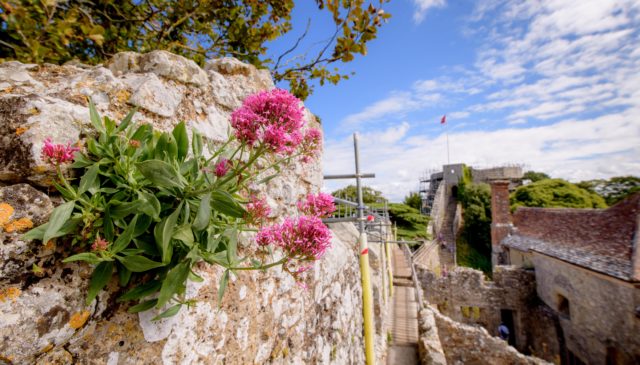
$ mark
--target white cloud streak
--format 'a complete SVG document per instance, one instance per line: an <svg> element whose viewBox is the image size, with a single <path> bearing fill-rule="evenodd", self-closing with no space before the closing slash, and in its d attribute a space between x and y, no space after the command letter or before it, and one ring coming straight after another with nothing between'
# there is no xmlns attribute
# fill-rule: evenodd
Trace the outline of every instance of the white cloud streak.
<svg viewBox="0 0 640 365"><path fill-rule="evenodd" d="M420 24L424 19L429 9L437 8L441 8L446 6L446 0L413 0L415 11L414 9L413 19L416 24Z"/></svg>

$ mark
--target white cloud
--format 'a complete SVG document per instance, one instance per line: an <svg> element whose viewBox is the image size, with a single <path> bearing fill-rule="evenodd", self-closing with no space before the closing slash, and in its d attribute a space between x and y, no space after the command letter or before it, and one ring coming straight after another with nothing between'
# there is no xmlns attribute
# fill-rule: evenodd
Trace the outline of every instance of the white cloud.
<svg viewBox="0 0 640 365"><path fill-rule="evenodd" d="M396 93L385 99L376 102L366 107L360 112L348 116L342 121L345 123L352 126L361 123L375 121L387 116L392 115L396 116L405 114L409 111L416 110L422 107L425 102L429 101L427 97L423 100L416 99L411 93L405 92L400 93ZM430 98L435 99L439 98L438 94L432 94Z"/></svg>
<svg viewBox="0 0 640 365"><path fill-rule="evenodd" d="M574 181L593 178L606 178L617 175L640 174L640 123L635 121L640 109L635 109L616 116L609 115L587 120L569 120L541 127L509 128L493 131L477 131L449 133L451 163L463 162L472 166L487 167L510 163L523 164L534 170L544 171L555 177L565 178ZM393 201L401 201L406 194L415 189L420 177L427 168L439 167L447 163L446 138L444 133L432 138L427 135L406 135L410 125L403 123L398 126L379 131L360 134L361 166L363 172L376 173L376 178L365 183L380 190ZM324 163L326 174L353 173L353 142L349 137L339 140L330 140L326 143ZM326 181L327 190L333 190L350 182L339 183Z"/></svg>
<svg viewBox="0 0 640 365"><path fill-rule="evenodd" d="M413 19L416 24L418 24L422 22L428 10L434 8L443 8L446 4L446 0L413 0L415 9L413 15Z"/></svg>

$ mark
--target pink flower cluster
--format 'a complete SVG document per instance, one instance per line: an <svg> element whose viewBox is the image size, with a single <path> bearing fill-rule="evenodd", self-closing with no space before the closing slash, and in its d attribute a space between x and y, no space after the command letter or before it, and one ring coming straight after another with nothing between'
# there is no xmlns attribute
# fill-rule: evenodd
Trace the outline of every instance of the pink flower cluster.
<svg viewBox="0 0 640 365"><path fill-rule="evenodd" d="M229 160L225 158L221 158L219 162L215 165L214 172L214 173L217 177L221 177L225 176L228 172L231 166L231 164Z"/></svg>
<svg viewBox="0 0 640 365"><path fill-rule="evenodd" d="M104 239L100 237L97 237L91 247L93 251L105 251L109 244L109 242Z"/></svg>
<svg viewBox="0 0 640 365"><path fill-rule="evenodd" d="M298 209L304 214L319 217L327 217L337 210L332 196L328 194L322 193L318 193L317 195L309 194L307 195L306 199L297 203Z"/></svg>
<svg viewBox="0 0 640 365"><path fill-rule="evenodd" d="M313 216L303 216L296 218L287 218L282 224L278 224L261 229L258 233L256 238L258 245L263 246L272 244L282 249L286 254L290 258L302 260L316 260L320 258L330 246L331 235L329 230L323 223L320 218Z"/></svg>
<svg viewBox="0 0 640 365"><path fill-rule="evenodd" d="M41 151L41 155L42 159L50 163L55 166L68 162L73 161L74 157L74 153L80 150L78 147L71 147L70 143L65 146L61 144L53 144L50 137L44 140L44 145Z"/></svg>
<svg viewBox="0 0 640 365"><path fill-rule="evenodd" d="M261 225L268 217L271 212L271 209L267 203L265 199L261 199L252 194L249 202L246 207L247 212L247 216L245 218L248 224L255 225Z"/></svg>
<svg viewBox="0 0 640 365"><path fill-rule="evenodd" d="M250 146L261 143L271 151L280 154L292 154L304 138L300 130L304 125L303 110L298 99L287 91L280 89L276 89L269 91L261 92L247 97L241 107L233 112L231 118L231 124L235 131L236 138Z"/></svg>
<svg viewBox="0 0 640 365"><path fill-rule="evenodd" d="M318 156L318 154L322 147L322 135L319 129L311 128L306 131L301 144L302 158L302 162L307 163Z"/></svg>

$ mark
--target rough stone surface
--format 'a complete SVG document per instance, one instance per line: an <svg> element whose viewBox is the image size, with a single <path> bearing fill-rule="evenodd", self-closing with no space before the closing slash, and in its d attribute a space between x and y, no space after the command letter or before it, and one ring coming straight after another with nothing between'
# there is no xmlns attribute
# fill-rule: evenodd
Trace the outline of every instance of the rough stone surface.
<svg viewBox="0 0 640 365"><path fill-rule="evenodd" d="M246 272L231 279L219 309L216 302L218 282L223 272L220 268L202 264L195 270L205 281L188 285L187 296L198 303L195 307L184 309L175 317L155 322L150 320L156 313L147 312L136 315L127 313L128 304L114 301L121 293L115 277L92 304L84 304L91 269L87 264L62 264L61 259L68 255L63 242L52 242L44 246L20 241L20 231L0 231L0 361L17 363L178 364L329 364L363 363L362 306L357 248L357 232L351 224L332 225L334 236L331 249L308 273L305 290L287 274L276 268L263 272ZM4 92L0 96L0 202L9 206L3 225L28 217L36 225L43 223L59 200L36 190L33 186L48 187L51 172L39 157L44 139L50 137L57 143L81 144L84 136L91 133L86 96L91 96L102 114L117 119L122 118L134 104L140 107L133 122L150 123L160 130L169 130L181 120L216 142L227 137L229 114L247 95L274 87L268 73L232 59L213 60L202 70L186 59L160 51L144 55L128 53L117 54L107 67L76 65L24 65L14 61L0 65L0 84ZM318 191L322 181L321 164L316 161L305 165L297 164L259 189L266 194L274 219L298 213L294 203L308 193ZM386 311L384 256L377 247L370 247L376 318L376 351L379 360L384 360L387 328L381 319ZM240 253L252 250L249 237L245 237ZM305 117L311 126L318 126L312 114L306 110Z"/></svg>
<svg viewBox="0 0 640 365"><path fill-rule="evenodd" d="M478 327L474 327L456 322L432 309L428 307L424 311L429 311L434 316L440 340L446 359L446 364L452 364L479 365L483 364L502 365L534 365L552 364L543 360L533 357L523 355L504 341L496 337L491 336L484 328Z"/></svg>
<svg viewBox="0 0 640 365"><path fill-rule="evenodd" d="M432 310L424 309L419 312L419 331L420 335L418 345L420 359L421 365L447 365L446 359L438 333L438 330Z"/></svg>

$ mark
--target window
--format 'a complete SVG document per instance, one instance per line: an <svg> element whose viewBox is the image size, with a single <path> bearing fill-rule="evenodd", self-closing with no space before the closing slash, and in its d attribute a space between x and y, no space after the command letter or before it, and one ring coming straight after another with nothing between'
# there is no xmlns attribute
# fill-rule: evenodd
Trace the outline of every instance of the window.
<svg viewBox="0 0 640 365"><path fill-rule="evenodd" d="M570 319L570 304L568 299L562 295L558 293L558 302L557 300L558 305L557 309L560 314L567 319Z"/></svg>

